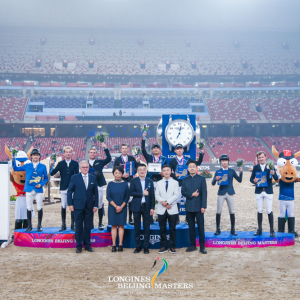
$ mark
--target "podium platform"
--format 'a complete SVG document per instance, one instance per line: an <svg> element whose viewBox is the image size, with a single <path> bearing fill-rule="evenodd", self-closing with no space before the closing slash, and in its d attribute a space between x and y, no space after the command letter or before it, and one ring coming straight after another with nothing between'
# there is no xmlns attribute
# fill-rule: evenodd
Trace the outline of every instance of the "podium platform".
<svg viewBox="0 0 300 300"><path fill-rule="evenodd" d="M245 248L262 247L277 246L275 247L291 246L295 244L295 235L287 233L276 233L274 238L271 238L269 232L265 232L260 236L255 237L253 232L248 231L244 232L238 231L237 236L233 236L228 232L223 232L216 237L213 232L206 232L205 246L208 248L222 248L226 247L233 248ZM14 243L16 246L27 247L50 248L76 248L75 233L69 229L63 232L59 232L59 227L44 227L42 232L38 232L35 227L33 231L27 233L26 229L14 230ZM102 231L95 228L91 233L91 243L92 247L106 247L112 245L111 236L111 227L109 226ZM176 226L176 248L188 247L190 243L188 227L185 223L181 223ZM156 222L150 226L150 249L160 249L160 231L158 223ZM124 226L125 231L123 244L124 248L135 248L134 227L133 225L128 224ZM144 235L142 230L140 237L143 246ZM169 238L169 231L167 226L167 238ZM199 247L198 237L196 243Z"/></svg>

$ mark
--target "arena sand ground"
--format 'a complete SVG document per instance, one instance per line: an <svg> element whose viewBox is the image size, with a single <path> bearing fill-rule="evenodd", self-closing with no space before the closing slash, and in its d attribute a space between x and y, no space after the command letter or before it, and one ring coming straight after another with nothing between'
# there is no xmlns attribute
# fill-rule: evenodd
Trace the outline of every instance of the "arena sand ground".
<svg viewBox="0 0 300 300"><path fill-rule="evenodd" d="M74 249L50 249L22 248L11 245L4 249L0 249L0 257L1 263L0 274L1 278L0 283L1 299L138 299L142 298L151 299L168 299L172 298L181 299L211 298L248 299L300 299L299 281L300 273L300 244L297 239L295 246L279 248L274 247L247 249L215 249L207 248L209 254L203 255L198 252L186 253L184 249L178 249L176 255L168 253L159 256L156 250L151 250L149 256L142 253L133 254L133 249L125 249L123 253L112 253L110 248L95 248L95 253L88 253L76 254ZM235 198L236 230L256 230L256 205L253 186L249 182L250 173L245 172L243 184L234 183L236 193ZM109 276L147 276L151 278L163 266L159 261L155 268L150 270L156 256L166 259L169 265L168 270L156 279L155 283L184 283L193 284L193 289L118 289L117 283L109 281ZM208 179L208 207L205 216L205 225L206 231L215 231L216 198L217 186L213 187ZM60 204L45 206L43 226L60 226ZM295 209L296 221L296 230L300 231L300 184L296 183L296 198ZM227 207L224 203L221 226L223 231L228 230L230 222ZM278 202L278 186L274 191L274 203L273 208L275 220L275 228L277 231L277 219L279 211ZM269 228L266 213L264 211L263 230L268 232ZM11 230L14 225L14 206L11 206ZM37 217L33 221L36 228ZM68 227L71 220L69 214ZM107 225L107 217L103 218Z"/></svg>

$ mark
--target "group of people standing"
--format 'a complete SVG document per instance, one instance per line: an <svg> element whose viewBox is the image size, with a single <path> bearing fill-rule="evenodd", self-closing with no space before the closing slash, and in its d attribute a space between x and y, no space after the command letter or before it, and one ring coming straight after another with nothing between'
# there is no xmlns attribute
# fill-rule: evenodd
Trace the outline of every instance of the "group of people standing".
<svg viewBox="0 0 300 300"><path fill-rule="evenodd" d="M121 156L115 159L113 171L114 180L108 183L106 195L109 204L108 209L108 223L111 227L112 245L112 252L123 252L124 227L127 223L127 206L129 210L129 224L134 225L136 246L134 253L142 252L149 254L150 225L153 218L155 207L155 199L157 203L156 212L160 228L161 240L161 247L159 253L169 252L175 255L176 251L176 226L179 222L180 201L183 197L185 203L186 221L189 227L190 245L185 251L189 252L197 250L196 245L196 222L198 227L200 252L206 255L205 243L204 214L207 207L207 187L205 178L197 174L198 167L203 161L204 152L200 150L199 159L195 161L184 155L184 147L180 144L176 145L174 150L177 155L167 163L167 158L161 155L161 146L155 142L152 146L152 154L148 154L145 147L146 134L144 132L141 147L142 153L147 163L161 163L162 167L160 174L152 175L147 172L147 166L138 158L128 155L128 148L126 144L121 144ZM68 205L71 212L71 229L75 231L75 236L77 245L76 252L81 253L84 245L86 251L93 252L90 240L91 230L94 226L94 213L98 212L99 219L98 230L104 230L102 219L104 214L103 193L103 186L107 185L103 173L103 167L111 161L111 156L105 144L101 143L106 155L106 159L96 159L97 150L94 146L88 151L89 160L78 162L71 159L73 149L69 146L64 147L64 159L55 166L55 162L51 159L51 177L59 171L61 178L60 186L61 200L61 232L67 230L66 217L66 210ZM32 162L18 167L14 159L13 165L14 171L27 171L24 191L26 195L28 227L27 232L32 231L31 213L33 209L33 198L36 197L38 213L38 231L42 231L42 216L43 186L48 180L46 167L39 162L40 154L38 149L33 149L31 153ZM273 194L271 174L277 180L277 175L275 171L266 168L266 154L262 151L257 153L259 164L254 167L250 180L254 185L258 180L255 173L267 171L267 186L255 188L257 211L258 229L254 235L262 235L262 228L263 205L265 201L270 225L270 236L275 237L272 208ZM221 170L228 171L227 184L219 186L217 201L216 226L215 236L221 234L220 224L223 203L227 200L231 224L231 234L236 236L235 225L233 177L241 184L243 176L242 167L239 168L239 175L232 169L228 168L229 156L224 154L220 156ZM134 162L137 176L133 177L126 173L124 166L127 162ZM188 176L181 180L177 170L178 165L188 165ZM213 186L221 179L217 171L212 181ZM141 238L141 218L143 218L143 250ZM169 243L167 237L167 221L169 225L170 236ZM118 249L116 243L118 235L119 240Z"/></svg>

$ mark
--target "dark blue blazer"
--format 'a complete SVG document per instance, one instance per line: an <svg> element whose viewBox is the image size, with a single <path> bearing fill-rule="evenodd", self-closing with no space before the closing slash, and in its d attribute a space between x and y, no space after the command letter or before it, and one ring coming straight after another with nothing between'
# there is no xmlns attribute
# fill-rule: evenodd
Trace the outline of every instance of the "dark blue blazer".
<svg viewBox="0 0 300 300"><path fill-rule="evenodd" d="M131 204L131 211L134 212L138 212L140 211L142 196L143 198L143 192L141 182L139 177L135 177L137 178L132 179L130 185L130 189L129 193L133 198ZM155 207L155 198L153 181L149 178L145 178L145 189L148 188L149 194L148 196L145 196L146 206L146 210L150 212L150 209L154 209Z"/></svg>
<svg viewBox="0 0 300 300"><path fill-rule="evenodd" d="M116 158L114 163L114 167L119 166L123 167L124 169L124 166L121 156L120 156ZM132 156L128 155L128 161L134 161L135 163L135 168L137 167L137 163L135 158ZM122 180L127 182L131 182L131 181L133 178L133 176L129 176L128 178L122 178Z"/></svg>
<svg viewBox="0 0 300 300"><path fill-rule="evenodd" d="M270 169L266 169L268 168L266 166L264 171L267 173L267 180L268 186L266 187L258 187L256 186L255 190L255 194L259 194L263 192L263 188L267 194L273 194L273 189L272 178L270 178ZM252 174L250 178L250 182L256 185L254 182L254 180L256 176L256 172L262 172L260 165L259 163L258 165L254 166L253 169ZM276 171L275 173L272 177L275 179L273 180L278 180L278 175L277 177Z"/></svg>
<svg viewBox="0 0 300 300"><path fill-rule="evenodd" d="M71 177L71 180L68 188L67 197L68 206L74 206L74 209L82 210L86 207L89 209L93 209L93 207L98 207L98 191L96 178L94 175L88 174L88 188L86 189L83 179L82 174L80 173Z"/></svg>
<svg viewBox="0 0 300 300"><path fill-rule="evenodd" d="M243 172L242 171L238 176L234 169L228 168L228 185L221 185L219 186L218 195L224 195L227 193L230 195L236 194L235 193L233 186L233 178L235 178L240 184L242 181ZM212 181L212 185L214 186L215 185L217 181L215 180L216 174L218 172L216 172ZM223 168L218 169L221 170L223 170Z"/></svg>
<svg viewBox="0 0 300 300"><path fill-rule="evenodd" d="M18 167L16 166L16 162L14 159L12 164L14 171L24 171L26 172L26 176L24 190L26 192L30 192L34 189L37 193L43 193L43 187L48 181L47 169L45 165L41 163L38 164L36 170L34 170L33 163L24 164L23 166ZM41 177L42 181L40 182L41 188L37 188L34 186L29 184L29 182L32 178L36 178L37 177Z"/></svg>
<svg viewBox="0 0 300 300"><path fill-rule="evenodd" d="M61 179L60 184L60 190L67 190L72 176L79 173L79 165L77 161L73 160L69 163L69 168L65 160L61 160L56 166L56 167L51 169L50 174L52 176L53 176L58 172L60 172Z"/></svg>
<svg viewBox="0 0 300 300"><path fill-rule="evenodd" d="M99 160L97 159L95 160L93 165L92 167L89 163L89 167L94 169L95 170L95 174L97 181L97 185L100 187L106 185L106 181L104 176L103 174L103 170L104 166L108 164L111 160L111 156L109 151L108 149L104 149L106 156L106 158L104 159Z"/></svg>

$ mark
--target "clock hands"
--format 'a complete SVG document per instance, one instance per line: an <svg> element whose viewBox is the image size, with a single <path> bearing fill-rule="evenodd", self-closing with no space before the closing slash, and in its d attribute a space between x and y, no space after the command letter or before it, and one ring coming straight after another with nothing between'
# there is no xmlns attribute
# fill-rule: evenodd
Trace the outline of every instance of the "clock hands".
<svg viewBox="0 0 300 300"><path fill-rule="evenodd" d="M181 133L181 126L180 126L178 135L176 139L178 138Z"/></svg>

